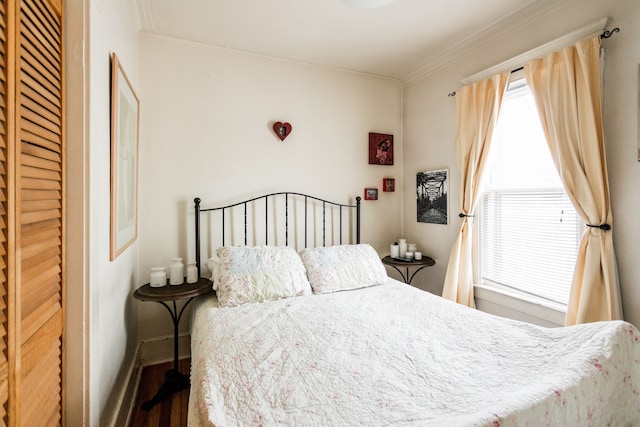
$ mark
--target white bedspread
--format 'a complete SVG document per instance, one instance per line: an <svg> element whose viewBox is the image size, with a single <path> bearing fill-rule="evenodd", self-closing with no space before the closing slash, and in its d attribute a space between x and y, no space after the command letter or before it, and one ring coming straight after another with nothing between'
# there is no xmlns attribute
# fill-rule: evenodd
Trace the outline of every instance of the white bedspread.
<svg viewBox="0 0 640 427"><path fill-rule="evenodd" d="M565 328L548 329L504 319L455 304L391 279L389 284L330 294L305 296L228 308L217 308L215 298L201 299L192 319L192 382L189 405L189 426L291 425L296 426L481 426L613 426L640 425L640 346L638 330L626 322L604 322Z"/></svg>

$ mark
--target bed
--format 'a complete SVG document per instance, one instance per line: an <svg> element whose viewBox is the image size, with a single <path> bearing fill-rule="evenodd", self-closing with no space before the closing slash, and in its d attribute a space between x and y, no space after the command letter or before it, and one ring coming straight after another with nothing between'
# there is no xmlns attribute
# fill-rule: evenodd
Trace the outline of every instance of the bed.
<svg viewBox="0 0 640 427"><path fill-rule="evenodd" d="M633 325L620 321L595 323L562 328L545 328L502 318L461 306L388 277L379 256L369 244L359 242L359 229L342 242L342 232L330 231L329 236L340 235L340 241L305 245L296 250L290 245L259 244L219 245L206 263L217 286L216 294L197 300L192 316L192 357L189 426L289 425L304 426L398 425L403 426L625 426L640 425L640 333ZM339 228L359 222L359 211L345 220L333 220L333 214L321 215L326 223L340 223ZM280 228L298 220L268 220ZM245 219L244 230L253 221Z"/></svg>

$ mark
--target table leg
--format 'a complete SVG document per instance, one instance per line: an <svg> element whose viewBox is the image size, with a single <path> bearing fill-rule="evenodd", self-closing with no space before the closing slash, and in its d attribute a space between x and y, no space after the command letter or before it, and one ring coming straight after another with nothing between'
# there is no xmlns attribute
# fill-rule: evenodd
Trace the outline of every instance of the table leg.
<svg viewBox="0 0 640 427"><path fill-rule="evenodd" d="M422 266L416 269L410 277L408 275L408 267L407 270L407 277L409 277L409 279L407 283L411 283L411 280L412 282L414 276L420 271L426 267Z"/></svg>
<svg viewBox="0 0 640 427"><path fill-rule="evenodd" d="M400 274L403 279L404 282L408 284L409 283L411 283L407 280L409 280L408 272L409 274L408 267L406 269L406 274L402 272L399 268L394 265L389 265L392 267Z"/></svg>
<svg viewBox="0 0 640 427"><path fill-rule="evenodd" d="M414 274L409 275L409 266L405 267L405 272L401 271L399 268L394 265L389 265L392 267L402 276L403 280L406 284L411 284L411 282L416 274L417 273L425 267L423 266L418 267L413 273Z"/></svg>
<svg viewBox="0 0 640 427"><path fill-rule="evenodd" d="M170 312L174 327L174 367L165 373L166 380L152 399L142 404L141 408L146 411L151 409L162 400L176 392L186 389L190 387L190 376L179 372L178 365L179 361L178 356L178 339L179 323L186 306L195 298L190 298L183 306L178 314L176 301L172 301L172 308L163 301L157 301L165 307Z"/></svg>

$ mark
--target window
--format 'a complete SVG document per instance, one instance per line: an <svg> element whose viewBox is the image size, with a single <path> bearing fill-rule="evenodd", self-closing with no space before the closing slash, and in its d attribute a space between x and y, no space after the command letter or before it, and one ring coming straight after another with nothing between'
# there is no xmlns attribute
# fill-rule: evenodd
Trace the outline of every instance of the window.
<svg viewBox="0 0 640 427"><path fill-rule="evenodd" d="M482 284L510 289L566 306L573 274L580 239L584 226L566 194L554 165L548 148L532 94L524 78L512 78L504 98L490 153L488 174L480 207L480 275Z"/></svg>

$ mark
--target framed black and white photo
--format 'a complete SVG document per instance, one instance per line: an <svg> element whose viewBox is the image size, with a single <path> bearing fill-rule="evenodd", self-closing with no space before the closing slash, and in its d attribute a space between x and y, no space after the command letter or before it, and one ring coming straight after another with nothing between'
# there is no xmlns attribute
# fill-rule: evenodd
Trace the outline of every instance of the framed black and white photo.
<svg viewBox="0 0 640 427"><path fill-rule="evenodd" d="M416 189L417 199L417 221L423 223L444 224L448 224L448 187L449 183L448 178L449 173L448 169L437 170L417 173Z"/></svg>

